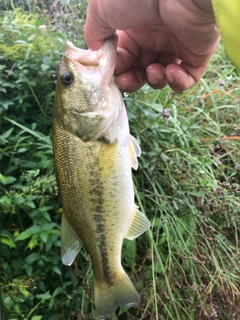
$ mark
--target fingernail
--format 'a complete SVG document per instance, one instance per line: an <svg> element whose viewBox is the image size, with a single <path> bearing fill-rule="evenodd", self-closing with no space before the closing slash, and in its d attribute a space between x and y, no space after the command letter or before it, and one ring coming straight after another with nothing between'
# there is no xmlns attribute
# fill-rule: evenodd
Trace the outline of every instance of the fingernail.
<svg viewBox="0 0 240 320"><path fill-rule="evenodd" d="M118 80L120 79L115 77L114 80L114 82L120 90L120 91L125 92L123 91L127 91L128 87L123 84L125 79L121 79L121 81Z"/></svg>
<svg viewBox="0 0 240 320"><path fill-rule="evenodd" d="M159 80L156 76L151 73L149 73L148 76L148 81L151 85L155 85L158 84Z"/></svg>
<svg viewBox="0 0 240 320"><path fill-rule="evenodd" d="M176 79L174 74L173 71L168 71L166 74L168 82L173 84L174 83L176 82Z"/></svg>
<svg viewBox="0 0 240 320"><path fill-rule="evenodd" d="M161 80L159 78L160 75L159 74L152 66L149 66L147 69L147 73L148 83L151 85L157 85ZM165 68L163 66L162 68L164 75L166 72ZM162 78L162 75L161 76Z"/></svg>
<svg viewBox="0 0 240 320"><path fill-rule="evenodd" d="M147 71L147 75L148 83L152 85L154 85L158 84L159 80L157 77L157 74L155 70L150 66L149 66L146 71Z"/></svg>

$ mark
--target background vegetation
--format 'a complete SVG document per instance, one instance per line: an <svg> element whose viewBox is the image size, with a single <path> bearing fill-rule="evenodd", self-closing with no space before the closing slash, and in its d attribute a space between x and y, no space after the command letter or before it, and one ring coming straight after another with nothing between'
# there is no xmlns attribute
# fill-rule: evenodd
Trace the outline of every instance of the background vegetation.
<svg viewBox="0 0 240 320"><path fill-rule="evenodd" d="M147 319L152 320L219 319L223 320L240 319L240 270L239 266L240 204L239 194L240 174L240 153L239 149L240 135L240 76L225 55L224 48L220 45L207 72L198 85L182 94L175 94L168 88L156 92L146 86L142 90L125 98L129 116L131 132L141 142L142 154L139 162L140 167L134 178L136 193L136 201L152 222L152 229L133 242L125 240L122 256L123 265L133 280L141 296L141 304L135 308L118 310L112 319ZM1 310L2 318L7 320L26 319L30 320L94 319L94 303L92 293L92 271L88 253L83 249L75 262L70 268L62 265L60 257L60 231L61 209L53 169L51 138L51 116L56 78L57 66L63 53L66 39L73 41L78 47L84 47L82 31L86 13L86 1L62 1L0 0L0 115L0 260Z"/></svg>

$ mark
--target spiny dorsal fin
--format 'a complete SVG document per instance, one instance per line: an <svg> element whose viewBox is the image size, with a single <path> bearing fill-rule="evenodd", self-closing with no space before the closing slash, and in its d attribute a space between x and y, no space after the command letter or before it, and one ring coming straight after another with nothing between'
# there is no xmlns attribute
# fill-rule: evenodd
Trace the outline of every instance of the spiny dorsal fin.
<svg viewBox="0 0 240 320"><path fill-rule="evenodd" d="M126 236L124 237L130 240L134 240L148 229L150 228L151 224L149 220L147 219L143 213L139 211L137 206L135 206L135 210L132 221L130 225Z"/></svg>
<svg viewBox="0 0 240 320"><path fill-rule="evenodd" d="M69 223L64 213L64 211L62 215L61 234L61 256L63 264L70 266L73 262L80 250L82 246L82 242L80 238L78 237L76 233L72 227Z"/></svg>
<svg viewBox="0 0 240 320"><path fill-rule="evenodd" d="M137 170L138 166L138 162L137 157L140 157L141 153L141 149L137 140L131 134L130 137L128 147L130 160L131 166L132 167L136 170Z"/></svg>

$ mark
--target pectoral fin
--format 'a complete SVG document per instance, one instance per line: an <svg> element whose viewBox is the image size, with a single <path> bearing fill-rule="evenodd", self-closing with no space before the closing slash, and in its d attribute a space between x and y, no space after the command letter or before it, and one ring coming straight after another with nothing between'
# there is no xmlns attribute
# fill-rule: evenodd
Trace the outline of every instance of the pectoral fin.
<svg viewBox="0 0 240 320"><path fill-rule="evenodd" d="M135 210L132 221L129 228L126 236L124 237L130 240L134 240L148 229L150 228L151 224L149 220L147 219L143 213L139 211L137 206L135 206Z"/></svg>
<svg viewBox="0 0 240 320"><path fill-rule="evenodd" d="M130 137L128 147L129 155L131 166L132 167L136 170L137 170L138 166L138 162L137 157L140 157L141 153L141 149L137 140L131 134Z"/></svg>
<svg viewBox="0 0 240 320"><path fill-rule="evenodd" d="M97 118L101 119L101 115L100 117L99 113L95 112L83 112L85 113L81 113L80 116L84 117L93 118Z"/></svg>
<svg viewBox="0 0 240 320"><path fill-rule="evenodd" d="M64 211L62 215L61 234L61 256L63 264L70 266L73 262L79 252L81 248L83 243L69 223L64 213Z"/></svg>

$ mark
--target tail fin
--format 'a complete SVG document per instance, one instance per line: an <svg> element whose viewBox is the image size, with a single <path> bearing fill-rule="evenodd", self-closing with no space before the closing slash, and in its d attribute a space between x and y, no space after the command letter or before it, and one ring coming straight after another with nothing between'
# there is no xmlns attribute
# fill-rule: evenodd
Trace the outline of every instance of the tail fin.
<svg viewBox="0 0 240 320"><path fill-rule="evenodd" d="M133 284L127 275L124 271L120 279L120 277L115 280L112 287L105 283L100 283L95 280L94 283L94 292L96 312L97 317L102 320L107 317L111 317L118 307L130 307L139 304L140 300L139 296Z"/></svg>

